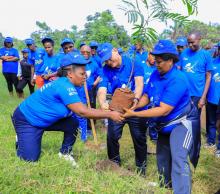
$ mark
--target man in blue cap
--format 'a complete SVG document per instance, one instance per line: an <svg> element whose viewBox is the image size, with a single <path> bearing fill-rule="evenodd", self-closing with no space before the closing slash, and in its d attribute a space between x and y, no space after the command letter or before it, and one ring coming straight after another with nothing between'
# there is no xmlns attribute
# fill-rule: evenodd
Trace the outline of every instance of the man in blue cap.
<svg viewBox="0 0 220 194"><path fill-rule="evenodd" d="M61 42L61 46L63 49L64 53L75 52L80 52L75 48L74 47L74 41L70 38L66 38L68 37L64 38Z"/></svg>
<svg viewBox="0 0 220 194"><path fill-rule="evenodd" d="M30 93L31 95L34 91L34 84L31 82L32 78L32 74L34 67L34 66L28 63L28 57L29 49L27 48L23 48L21 52L22 52L23 58L20 62L18 70L18 74L17 75L19 80L17 88L21 98L24 98L24 95L23 90L28 83Z"/></svg>
<svg viewBox="0 0 220 194"><path fill-rule="evenodd" d="M134 93L135 95L132 108L134 109L138 103L143 91L143 68L140 61L135 58L130 58L127 56L120 56L117 49L113 47L110 43L104 43L99 46L97 53L101 59L101 62L105 64L103 68L103 75L100 82L97 96L101 109L108 109L109 107L108 103L106 103L106 94L110 84L111 86L111 93L112 95L117 88L124 88L127 84ZM122 131L125 124L128 124L133 141L134 145L137 170L143 175L145 174L146 166L146 157L147 153L146 138L146 129L144 120L134 117L132 117L120 123L116 123L110 119L108 120L107 141L107 145L108 155L109 159L115 162L119 165L121 164L121 160L119 152L119 140L122 135ZM131 81L132 82L128 83L129 78L132 73Z"/></svg>
<svg viewBox="0 0 220 194"><path fill-rule="evenodd" d="M89 59L90 61L91 62L86 65L87 80L86 80L88 92L90 100L90 104L92 108L96 108L96 103L97 87L99 83L101 75L102 75L102 70L98 65L95 60L91 57L91 48L87 45L83 45L80 50L81 54L86 58L84 59ZM87 130L87 133L84 133L85 134L89 135L93 133L91 133L91 127L90 122L91 121L87 120L87 129L83 130L86 132ZM85 104L87 103L85 93L84 88L81 88L80 92L82 96L83 96L85 100ZM87 136L83 135L84 134L82 133L83 138L82 138L84 141L87 140Z"/></svg>
<svg viewBox="0 0 220 194"><path fill-rule="evenodd" d="M2 61L2 71L6 81L10 97L11 96L13 96L13 85L17 93L18 97L20 97L18 92L17 89L18 80L17 77L18 68L19 54L17 49L13 48L13 38L9 37L6 37L4 41L4 47L0 49L0 58Z"/></svg>
<svg viewBox="0 0 220 194"><path fill-rule="evenodd" d="M94 60L95 60L97 64L98 64L101 69L102 67L102 65L100 57L97 55L97 50L99 45L98 42L94 41L91 41L89 44L89 45L91 49L91 56L93 59Z"/></svg>
<svg viewBox="0 0 220 194"><path fill-rule="evenodd" d="M186 47L187 49L188 44L187 39L184 37L178 37L176 41L177 52L178 50L179 54L179 56Z"/></svg>
<svg viewBox="0 0 220 194"><path fill-rule="evenodd" d="M62 65L59 71L60 78L43 86L42 88L38 90L22 102L15 110L12 119L13 125L14 125L18 140L17 156L26 161L34 162L39 159L41 151L41 141L44 131L60 131L64 132L64 139L60 151L59 156L71 162L73 166L76 166L76 162L71 154L72 147L76 139L78 123L71 114L77 114L81 116L94 119L99 118L110 118L115 121L120 122L124 119L121 114L113 111L111 112L107 112L102 110L90 109L83 105L74 86L82 86L86 78L85 65L90 61L87 60L81 55L77 53L68 53L62 60Z"/></svg>
<svg viewBox="0 0 220 194"><path fill-rule="evenodd" d="M37 48L36 44L35 46L35 41L31 38L27 38L29 39L25 39L25 43L29 50L28 57L28 64L33 65L34 65L34 72L32 72L33 76L32 84L36 83L37 87L40 88L44 85L44 81L42 77L41 78L43 71L42 72L41 68L43 64L43 57L45 53L45 50L41 48Z"/></svg>
<svg viewBox="0 0 220 194"><path fill-rule="evenodd" d="M74 49L74 42L71 38L65 37L67 38L63 38L60 45L62 49L62 52L59 53L60 63L61 63L63 57L68 53L72 52L76 52L80 53L79 52L75 47Z"/></svg>
<svg viewBox="0 0 220 194"><path fill-rule="evenodd" d="M154 71L150 77L147 87L145 91L145 95L141 98L137 107L142 107L146 105L152 106L148 110L138 111L134 111L127 109L124 115L125 118L135 117L146 118L150 118L155 125L155 127L158 131L157 150L157 163L160 182L161 186L167 188L173 188L174 194L178 194L182 193L186 194L190 194L192 186L190 167L188 160L189 157L195 168L197 164L199 156L200 142L197 141L201 134L200 135L199 121L197 116L198 112L195 106L191 103L191 99L189 93L189 89L186 78L183 73L176 68L175 64L178 60L178 53L174 44L169 40L159 40L151 53L155 56L157 70Z"/></svg>

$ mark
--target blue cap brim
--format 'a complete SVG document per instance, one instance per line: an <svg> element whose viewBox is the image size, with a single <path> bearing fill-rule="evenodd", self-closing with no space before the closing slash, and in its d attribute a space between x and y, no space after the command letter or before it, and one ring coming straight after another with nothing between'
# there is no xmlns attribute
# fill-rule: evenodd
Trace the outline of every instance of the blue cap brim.
<svg viewBox="0 0 220 194"><path fill-rule="evenodd" d="M150 54L155 55L168 54L168 53L171 54L178 55L178 54L177 50L176 52L164 52L156 51L152 51L154 52L150 52Z"/></svg>
<svg viewBox="0 0 220 194"><path fill-rule="evenodd" d="M180 43L176 43L176 46L186 46L188 44Z"/></svg>
<svg viewBox="0 0 220 194"><path fill-rule="evenodd" d="M6 40L8 39L4 40L5 43L13 43L13 40Z"/></svg>
<svg viewBox="0 0 220 194"><path fill-rule="evenodd" d="M108 60L112 57L112 52L107 53L104 57L101 58L101 63L103 63Z"/></svg>

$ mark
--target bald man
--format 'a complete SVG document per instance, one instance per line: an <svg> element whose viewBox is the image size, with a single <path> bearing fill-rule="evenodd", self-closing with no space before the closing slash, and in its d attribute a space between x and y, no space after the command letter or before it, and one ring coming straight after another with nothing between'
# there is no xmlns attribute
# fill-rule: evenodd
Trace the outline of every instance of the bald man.
<svg viewBox="0 0 220 194"><path fill-rule="evenodd" d="M90 60L90 63L86 65L86 69L87 79L86 84L87 82L87 87L90 99L90 103L92 108L94 107L95 109L96 105L96 94L97 86L100 80L100 77L102 73L102 70L96 62L91 56L91 49L88 45L84 45L80 47L80 52L85 58ZM81 130L81 139L83 142L87 141L87 137L91 135L91 126L89 120L85 119L87 118L77 117L79 121L79 127ZM80 87L76 88L79 95L83 103L86 104L86 98L85 94L84 87Z"/></svg>
<svg viewBox="0 0 220 194"><path fill-rule="evenodd" d="M91 62L87 65L86 64L87 81L87 85L90 97L91 105L91 106L95 108L96 106L96 88L100 80L100 77L102 73L102 70L97 63L91 56L91 48L87 45L85 45L81 47L80 51L83 56L87 59L90 59Z"/></svg>

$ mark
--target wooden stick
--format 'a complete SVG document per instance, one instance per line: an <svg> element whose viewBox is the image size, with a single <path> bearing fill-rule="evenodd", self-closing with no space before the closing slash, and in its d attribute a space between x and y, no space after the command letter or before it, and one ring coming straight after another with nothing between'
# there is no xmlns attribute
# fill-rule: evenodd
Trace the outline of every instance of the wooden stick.
<svg viewBox="0 0 220 194"><path fill-rule="evenodd" d="M96 131L94 121L93 119L90 119L91 126L94 139L95 146L96 145L98 145L98 143ZM86 96L86 97L88 108L91 108L90 100L88 92L86 80L84 83L84 88Z"/></svg>

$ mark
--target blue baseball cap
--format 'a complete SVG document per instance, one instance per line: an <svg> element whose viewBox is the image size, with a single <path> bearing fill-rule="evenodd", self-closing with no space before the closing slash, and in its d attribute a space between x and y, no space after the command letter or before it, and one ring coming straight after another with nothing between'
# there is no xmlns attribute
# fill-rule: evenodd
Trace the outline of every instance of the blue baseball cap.
<svg viewBox="0 0 220 194"><path fill-rule="evenodd" d="M174 44L171 40L159 40L154 47L153 51L150 53L153 55L168 54L168 53L171 54L178 55L178 52L175 45Z"/></svg>
<svg viewBox="0 0 220 194"><path fill-rule="evenodd" d="M101 63L103 63L107 60L109 60L112 56L112 51L113 47L112 44L108 43L104 43L100 45L99 46L97 50L97 53L101 59Z"/></svg>
<svg viewBox="0 0 220 194"><path fill-rule="evenodd" d="M87 61L87 58L86 60L84 56L76 52L71 52L67 54L66 54L61 61L61 67L70 66L68 65L73 65L84 66L89 63L90 63L90 62L89 58Z"/></svg>
<svg viewBox="0 0 220 194"><path fill-rule="evenodd" d="M80 44L80 48L85 45L87 44L85 42L81 42Z"/></svg>
<svg viewBox="0 0 220 194"><path fill-rule="evenodd" d="M98 47L100 45L95 41L91 41L89 45L91 47Z"/></svg>
<svg viewBox="0 0 220 194"><path fill-rule="evenodd" d="M4 42L9 43L13 43L13 38L10 37L6 37L4 40Z"/></svg>
<svg viewBox="0 0 220 194"><path fill-rule="evenodd" d="M122 54L124 52L122 48L121 47L117 49L119 54Z"/></svg>
<svg viewBox="0 0 220 194"><path fill-rule="evenodd" d="M35 41L31 38L27 38L29 39L25 39L25 43L26 45L30 45L35 44Z"/></svg>
<svg viewBox="0 0 220 194"><path fill-rule="evenodd" d="M176 46L187 46L188 44L187 39L184 37L178 37L176 41Z"/></svg>
<svg viewBox="0 0 220 194"><path fill-rule="evenodd" d="M28 53L29 51L29 49L28 48L24 48L24 50L23 48L21 52L24 53Z"/></svg>
<svg viewBox="0 0 220 194"><path fill-rule="evenodd" d="M61 47L65 46L63 45L69 43L74 44L74 41L70 38L64 38L61 42Z"/></svg>
<svg viewBox="0 0 220 194"><path fill-rule="evenodd" d="M54 40L50 37L44 37L41 41L43 45L45 42L52 42L54 45Z"/></svg>

